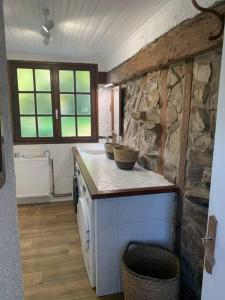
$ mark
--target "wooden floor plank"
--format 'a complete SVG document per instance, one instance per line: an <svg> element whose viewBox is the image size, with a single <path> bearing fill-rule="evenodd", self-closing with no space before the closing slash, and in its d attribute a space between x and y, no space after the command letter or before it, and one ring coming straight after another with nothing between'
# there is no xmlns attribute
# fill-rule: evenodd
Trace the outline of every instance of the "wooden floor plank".
<svg viewBox="0 0 225 300"><path fill-rule="evenodd" d="M55 299L68 300L94 300L98 299L107 300L122 300L124 295L113 295L100 298L96 297L95 290L91 288L84 265L81 252L79 236L77 230L76 217L74 213L73 204L69 202L28 205L19 206L19 220L20 228L21 250L22 265L25 293L25 300L51 300Z"/></svg>

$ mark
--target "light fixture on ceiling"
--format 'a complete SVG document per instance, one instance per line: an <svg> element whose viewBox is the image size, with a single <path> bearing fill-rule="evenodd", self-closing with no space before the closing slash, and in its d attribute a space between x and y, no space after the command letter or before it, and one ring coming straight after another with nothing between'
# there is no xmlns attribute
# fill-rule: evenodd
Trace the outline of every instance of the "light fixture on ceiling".
<svg viewBox="0 0 225 300"><path fill-rule="evenodd" d="M48 18L49 14L49 10L48 9L44 9L43 12L44 20L44 24L42 25L40 33L44 39L43 38L43 43L44 45L48 45L50 41L51 36L51 32L50 32L54 27L54 21L49 19Z"/></svg>
<svg viewBox="0 0 225 300"><path fill-rule="evenodd" d="M48 33L51 29L52 30L54 26L54 24L53 20L46 20L44 24L43 26L42 24L42 28Z"/></svg>
<svg viewBox="0 0 225 300"><path fill-rule="evenodd" d="M107 84L103 87L106 88L110 87L114 85L113 83L108 83L110 84Z"/></svg>
<svg viewBox="0 0 225 300"><path fill-rule="evenodd" d="M48 38L44 38L43 40L43 44L47 46L49 43L50 39Z"/></svg>

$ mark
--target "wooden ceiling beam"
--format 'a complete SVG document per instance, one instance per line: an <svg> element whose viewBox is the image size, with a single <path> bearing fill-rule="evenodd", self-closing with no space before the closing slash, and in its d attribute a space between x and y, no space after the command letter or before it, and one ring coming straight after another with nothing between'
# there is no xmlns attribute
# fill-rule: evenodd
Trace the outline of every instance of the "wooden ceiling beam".
<svg viewBox="0 0 225 300"><path fill-rule="evenodd" d="M98 84L106 84L107 82L107 72L98 72Z"/></svg>
<svg viewBox="0 0 225 300"><path fill-rule="evenodd" d="M138 51L137 54L119 66L107 73L107 82L116 84L120 84L136 77L138 77L148 72L162 68L182 60L188 59L205 52L216 48L222 45L222 37L215 40L210 40L209 38L212 33L218 32L218 26L219 28L218 20L215 16L205 13L201 13L195 17L184 22L175 27L155 41ZM225 4L217 5L215 9L223 15L225 14Z"/></svg>

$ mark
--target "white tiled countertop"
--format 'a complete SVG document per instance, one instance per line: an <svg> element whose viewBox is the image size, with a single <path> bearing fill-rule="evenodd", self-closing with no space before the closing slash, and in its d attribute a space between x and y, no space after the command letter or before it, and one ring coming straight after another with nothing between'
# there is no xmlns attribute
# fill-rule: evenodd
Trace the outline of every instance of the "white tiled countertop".
<svg viewBox="0 0 225 300"><path fill-rule="evenodd" d="M98 191L102 191L128 189L159 187L170 186L174 185L168 181L161 175L152 171L147 170L140 166L136 163L133 170L127 171L118 169L114 161L107 158L104 152L104 144L90 144L90 148L87 144L84 146L78 146L77 148L84 163L98 190Z"/></svg>

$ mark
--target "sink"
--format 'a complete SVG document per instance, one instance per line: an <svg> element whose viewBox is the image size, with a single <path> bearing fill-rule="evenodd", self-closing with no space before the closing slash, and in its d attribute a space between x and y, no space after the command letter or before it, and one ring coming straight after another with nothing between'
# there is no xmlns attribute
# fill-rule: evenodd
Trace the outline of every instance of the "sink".
<svg viewBox="0 0 225 300"><path fill-rule="evenodd" d="M83 152L90 154L104 154L105 152L105 150L103 149L82 149Z"/></svg>

